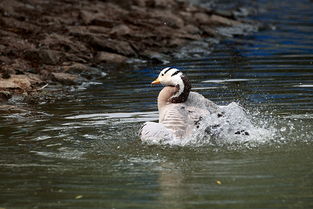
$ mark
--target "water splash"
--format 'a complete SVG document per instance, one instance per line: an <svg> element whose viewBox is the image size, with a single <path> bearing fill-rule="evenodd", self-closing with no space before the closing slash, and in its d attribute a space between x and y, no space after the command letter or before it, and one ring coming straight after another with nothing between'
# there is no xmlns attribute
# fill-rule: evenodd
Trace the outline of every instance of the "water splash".
<svg viewBox="0 0 313 209"><path fill-rule="evenodd" d="M313 141L312 125L309 123L304 123L302 119L294 118L293 119L276 116L272 114L264 115L260 109L253 112L248 111L235 102L234 102L226 106L221 106L222 114L212 114L205 116L203 121L193 130L192 135L182 139L178 139L169 131L163 131L167 129L161 124L153 128L160 128L155 133L154 137L150 138L144 140L144 143L151 144L177 146L211 146L216 148L221 147L229 149L256 148L265 145L279 145L291 142L304 142L308 143ZM148 127L151 122L148 122ZM159 130L162 130L161 135Z"/></svg>
<svg viewBox="0 0 313 209"><path fill-rule="evenodd" d="M206 118L205 123L202 124L202 130L199 132L195 132L195 136L199 139L204 139L204 143L215 146L231 146L235 145L238 146L253 147L268 142L275 134L276 130L265 126L258 123L253 123L253 119L251 115L247 114L244 108L234 102L226 106L221 107L223 114L222 116L218 115L211 115Z"/></svg>

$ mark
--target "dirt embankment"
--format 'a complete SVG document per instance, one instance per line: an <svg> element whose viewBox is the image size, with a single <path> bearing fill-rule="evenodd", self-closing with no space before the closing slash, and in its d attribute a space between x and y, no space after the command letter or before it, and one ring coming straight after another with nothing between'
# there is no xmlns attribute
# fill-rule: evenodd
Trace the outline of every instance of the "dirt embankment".
<svg viewBox="0 0 313 209"><path fill-rule="evenodd" d="M65 84L73 84L78 83L84 79L89 79L96 66L107 63L124 63L130 58L148 59L160 52L166 52L189 41L202 39L208 37L219 37L219 33L214 28L222 26L233 26L241 23L230 17L224 16L208 9L197 7L177 0L131 0L127 1L119 0L111 1L87 0L0 0L0 100L9 99L13 94L28 93L38 90L48 82L57 82Z"/></svg>

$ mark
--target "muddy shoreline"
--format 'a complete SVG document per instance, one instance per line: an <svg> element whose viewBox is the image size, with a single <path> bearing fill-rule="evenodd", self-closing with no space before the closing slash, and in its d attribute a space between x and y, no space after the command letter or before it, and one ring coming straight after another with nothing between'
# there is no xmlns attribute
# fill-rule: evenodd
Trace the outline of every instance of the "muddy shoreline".
<svg viewBox="0 0 313 209"><path fill-rule="evenodd" d="M125 64L131 59L153 60L161 54L165 54L192 41L204 39L210 37L221 39L223 35L217 28L224 27L236 27L243 23L236 19L232 12L221 13L180 1L160 0L103 1L93 0L84 0L80 1L70 0L63 1L59 0L52 1L40 0L2 0L0 6L0 101L5 102L14 95L30 95L41 90L49 83L59 83L63 85L74 85L101 75L104 66L117 66Z"/></svg>

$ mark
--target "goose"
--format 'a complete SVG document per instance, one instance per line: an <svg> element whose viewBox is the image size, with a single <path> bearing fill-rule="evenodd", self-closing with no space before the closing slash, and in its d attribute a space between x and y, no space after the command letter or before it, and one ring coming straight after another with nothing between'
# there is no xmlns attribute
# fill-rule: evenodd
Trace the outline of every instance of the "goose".
<svg viewBox="0 0 313 209"><path fill-rule="evenodd" d="M180 140L191 136L194 130L198 128L204 116L215 114L218 118L223 115L222 109L217 105L200 94L196 92L191 91L191 85L186 75L176 68L166 67L160 72L158 78L151 83L152 85L161 84L165 87L160 92L157 99L157 103L159 115L159 123L151 122L146 122L142 127L140 131L140 137L142 141L147 142L157 143L161 141L166 141L174 139Z"/></svg>

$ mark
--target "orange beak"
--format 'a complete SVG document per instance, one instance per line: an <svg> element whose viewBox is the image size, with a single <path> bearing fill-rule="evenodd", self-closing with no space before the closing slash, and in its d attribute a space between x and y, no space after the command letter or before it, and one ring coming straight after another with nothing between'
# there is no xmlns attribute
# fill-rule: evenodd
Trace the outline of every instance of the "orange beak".
<svg viewBox="0 0 313 209"><path fill-rule="evenodd" d="M158 78L151 83L152 84L160 84L160 82Z"/></svg>

